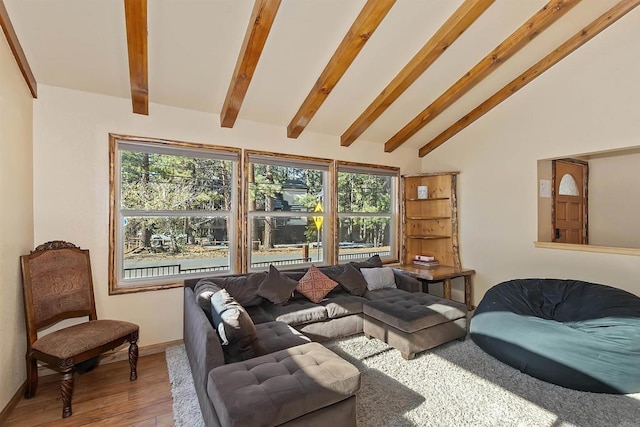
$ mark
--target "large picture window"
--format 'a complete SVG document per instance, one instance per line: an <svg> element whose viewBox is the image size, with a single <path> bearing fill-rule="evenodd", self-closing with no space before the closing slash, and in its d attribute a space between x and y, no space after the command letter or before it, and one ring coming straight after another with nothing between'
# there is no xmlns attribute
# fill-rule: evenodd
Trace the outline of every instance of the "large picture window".
<svg viewBox="0 0 640 427"><path fill-rule="evenodd" d="M366 166L338 162L337 186L338 236L338 261L343 262L365 258L378 254L384 260L398 260L397 190L399 179L399 169L393 168Z"/></svg>
<svg viewBox="0 0 640 427"><path fill-rule="evenodd" d="M245 152L247 188L249 249L248 270L264 269L270 264L277 266L292 266L312 263L321 264L328 263L327 236L325 220L327 208L331 206L332 200L328 195L328 172L332 160L313 159L291 156L276 155L260 152Z"/></svg>
<svg viewBox="0 0 640 427"><path fill-rule="evenodd" d="M238 271L237 235L239 158L241 150L196 144L123 137L112 135L110 143L111 184L110 289L112 293L125 292L148 287L180 285L184 277Z"/></svg>

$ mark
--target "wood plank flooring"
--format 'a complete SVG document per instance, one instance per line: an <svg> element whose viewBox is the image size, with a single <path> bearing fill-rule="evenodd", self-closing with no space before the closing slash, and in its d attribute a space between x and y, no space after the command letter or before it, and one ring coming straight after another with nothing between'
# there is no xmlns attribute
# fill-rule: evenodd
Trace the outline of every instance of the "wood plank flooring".
<svg viewBox="0 0 640 427"><path fill-rule="evenodd" d="M141 357L138 362L138 380L129 382L129 361L120 361L100 365L91 372L75 376L75 385L72 403L73 415L65 419L61 418L62 406L59 388L61 379L58 374L41 377L36 395L30 399L22 398L9 416L5 425L9 427L62 426L105 426L168 427L173 425L172 399L165 354L163 352Z"/></svg>

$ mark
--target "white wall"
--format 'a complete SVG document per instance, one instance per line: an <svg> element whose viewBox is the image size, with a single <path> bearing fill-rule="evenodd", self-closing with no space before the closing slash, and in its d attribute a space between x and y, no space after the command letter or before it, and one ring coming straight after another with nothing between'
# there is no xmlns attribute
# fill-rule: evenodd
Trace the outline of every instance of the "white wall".
<svg viewBox="0 0 640 427"><path fill-rule="evenodd" d="M32 129L33 105L31 94L20 72L2 32L0 32L0 344L0 410L5 407L18 390L26 378L25 364L26 340L23 309L19 256L28 253L33 247L33 216Z"/></svg>
<svg viewBox="0 0 640 427"><path fill-rule="evenodd" d="M459 170L459 207L461 258L463 266L476 269L474 299L477 304L488 288L504 280L525 277L549 277L572 278L610 284L640 295L640 257L533 248L537 235L537 160L638 145L640 138L640 70L640 9L636 9L439 148L423 159L422 171Z"/></svg>
<svg viewBox="0 0 640 427"><path fill-rule="evenodd" d="M629 153L622 155L616 155L594 158L589 160L589 242L593 245L640 248L640 153Z"/></svg>
<svg viewBox="0 0 640 427"><path fill-rule="evenodd" d="M129 100L41 85L34 107L34 165L35 243L58 239L67 240L91 251L98 316L132 321L141 325L140 344L144 346L182 338L182 289L175 289L116 296L108 296L108 225L109 203L108 160L108 133L115 133L230 146L343 160L398 166L402 168L402 174L419 172L420 162L413 150L399 150L391 154L384 153L378 144L373 150L370 143L360 142L347 149L340 146L337 137L306 133L296 140L286 139L286 127L277 127L239 120L233 129L220 128L218 116L210 114L151 104L149 116L133 115Z"/></svg>

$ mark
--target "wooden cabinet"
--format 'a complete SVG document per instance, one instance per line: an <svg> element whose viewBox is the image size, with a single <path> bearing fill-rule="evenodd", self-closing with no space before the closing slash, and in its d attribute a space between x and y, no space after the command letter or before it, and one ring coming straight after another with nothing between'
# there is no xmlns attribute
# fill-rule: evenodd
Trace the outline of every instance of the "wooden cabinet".
<svg viewBox="0 0 640 427"><path fill-rule="evenodd" d="M438 262L442 265L460 268L460 261L458 247L458 233L456 187L457 172L443 172L441 173L428 173L402 176L403 237L402 264L411 264L415 255L425 255L434 256ZM426 199L424 192L426 186Z"/></svg>

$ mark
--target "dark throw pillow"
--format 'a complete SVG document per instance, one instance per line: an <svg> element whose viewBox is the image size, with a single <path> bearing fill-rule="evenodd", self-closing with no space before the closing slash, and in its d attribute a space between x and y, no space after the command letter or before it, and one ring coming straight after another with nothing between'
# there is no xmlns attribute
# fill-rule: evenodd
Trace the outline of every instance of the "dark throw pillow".
<svg viewBox="0 0 640 427"><path fill-rule="evenodd" d="M281 273L272 265L270 265L267 275L260 285L257 291L257 295L265 298L275 304L286 304L291 296L298 283L298 282Z"/></svg>
<svg viewBox="0 0 640 427"><path fill-rule="evenodd" d="M247 312L226 290L222 289L214 294L211 299L213 321L223 346L227 346L226 351L235 356L240 356L243 360L254 356L253 351L252 343L257 337L257 332L254 324Z"/></svg>
<svg viewBox="0 0 640 427"><path fill-rule="evenodd" d="M364 294L367 289L367 283L364 277L360 271L355 267L351 264L346 264L342 273L337 278L337 280L341 285L346 290L353 295L360 296Z"/></svg>
<svg viewBox="0 0 640 427"><path fill-rule="evenodd" d="M350 264L359 269L364 268L379 268L383 266L382 261L379 255L377 255L377 254L373 256L364 261L360 262L350 262Z"/></svg>
<svg viewBox="0 0 640 427"><path fill-rule="evenodd" d="M312 265L304 276L299 280L295 290L313 302L318 303L324 299L328 293L338 285L338 283L330 278L319 270L315 265Z"/></svg>

